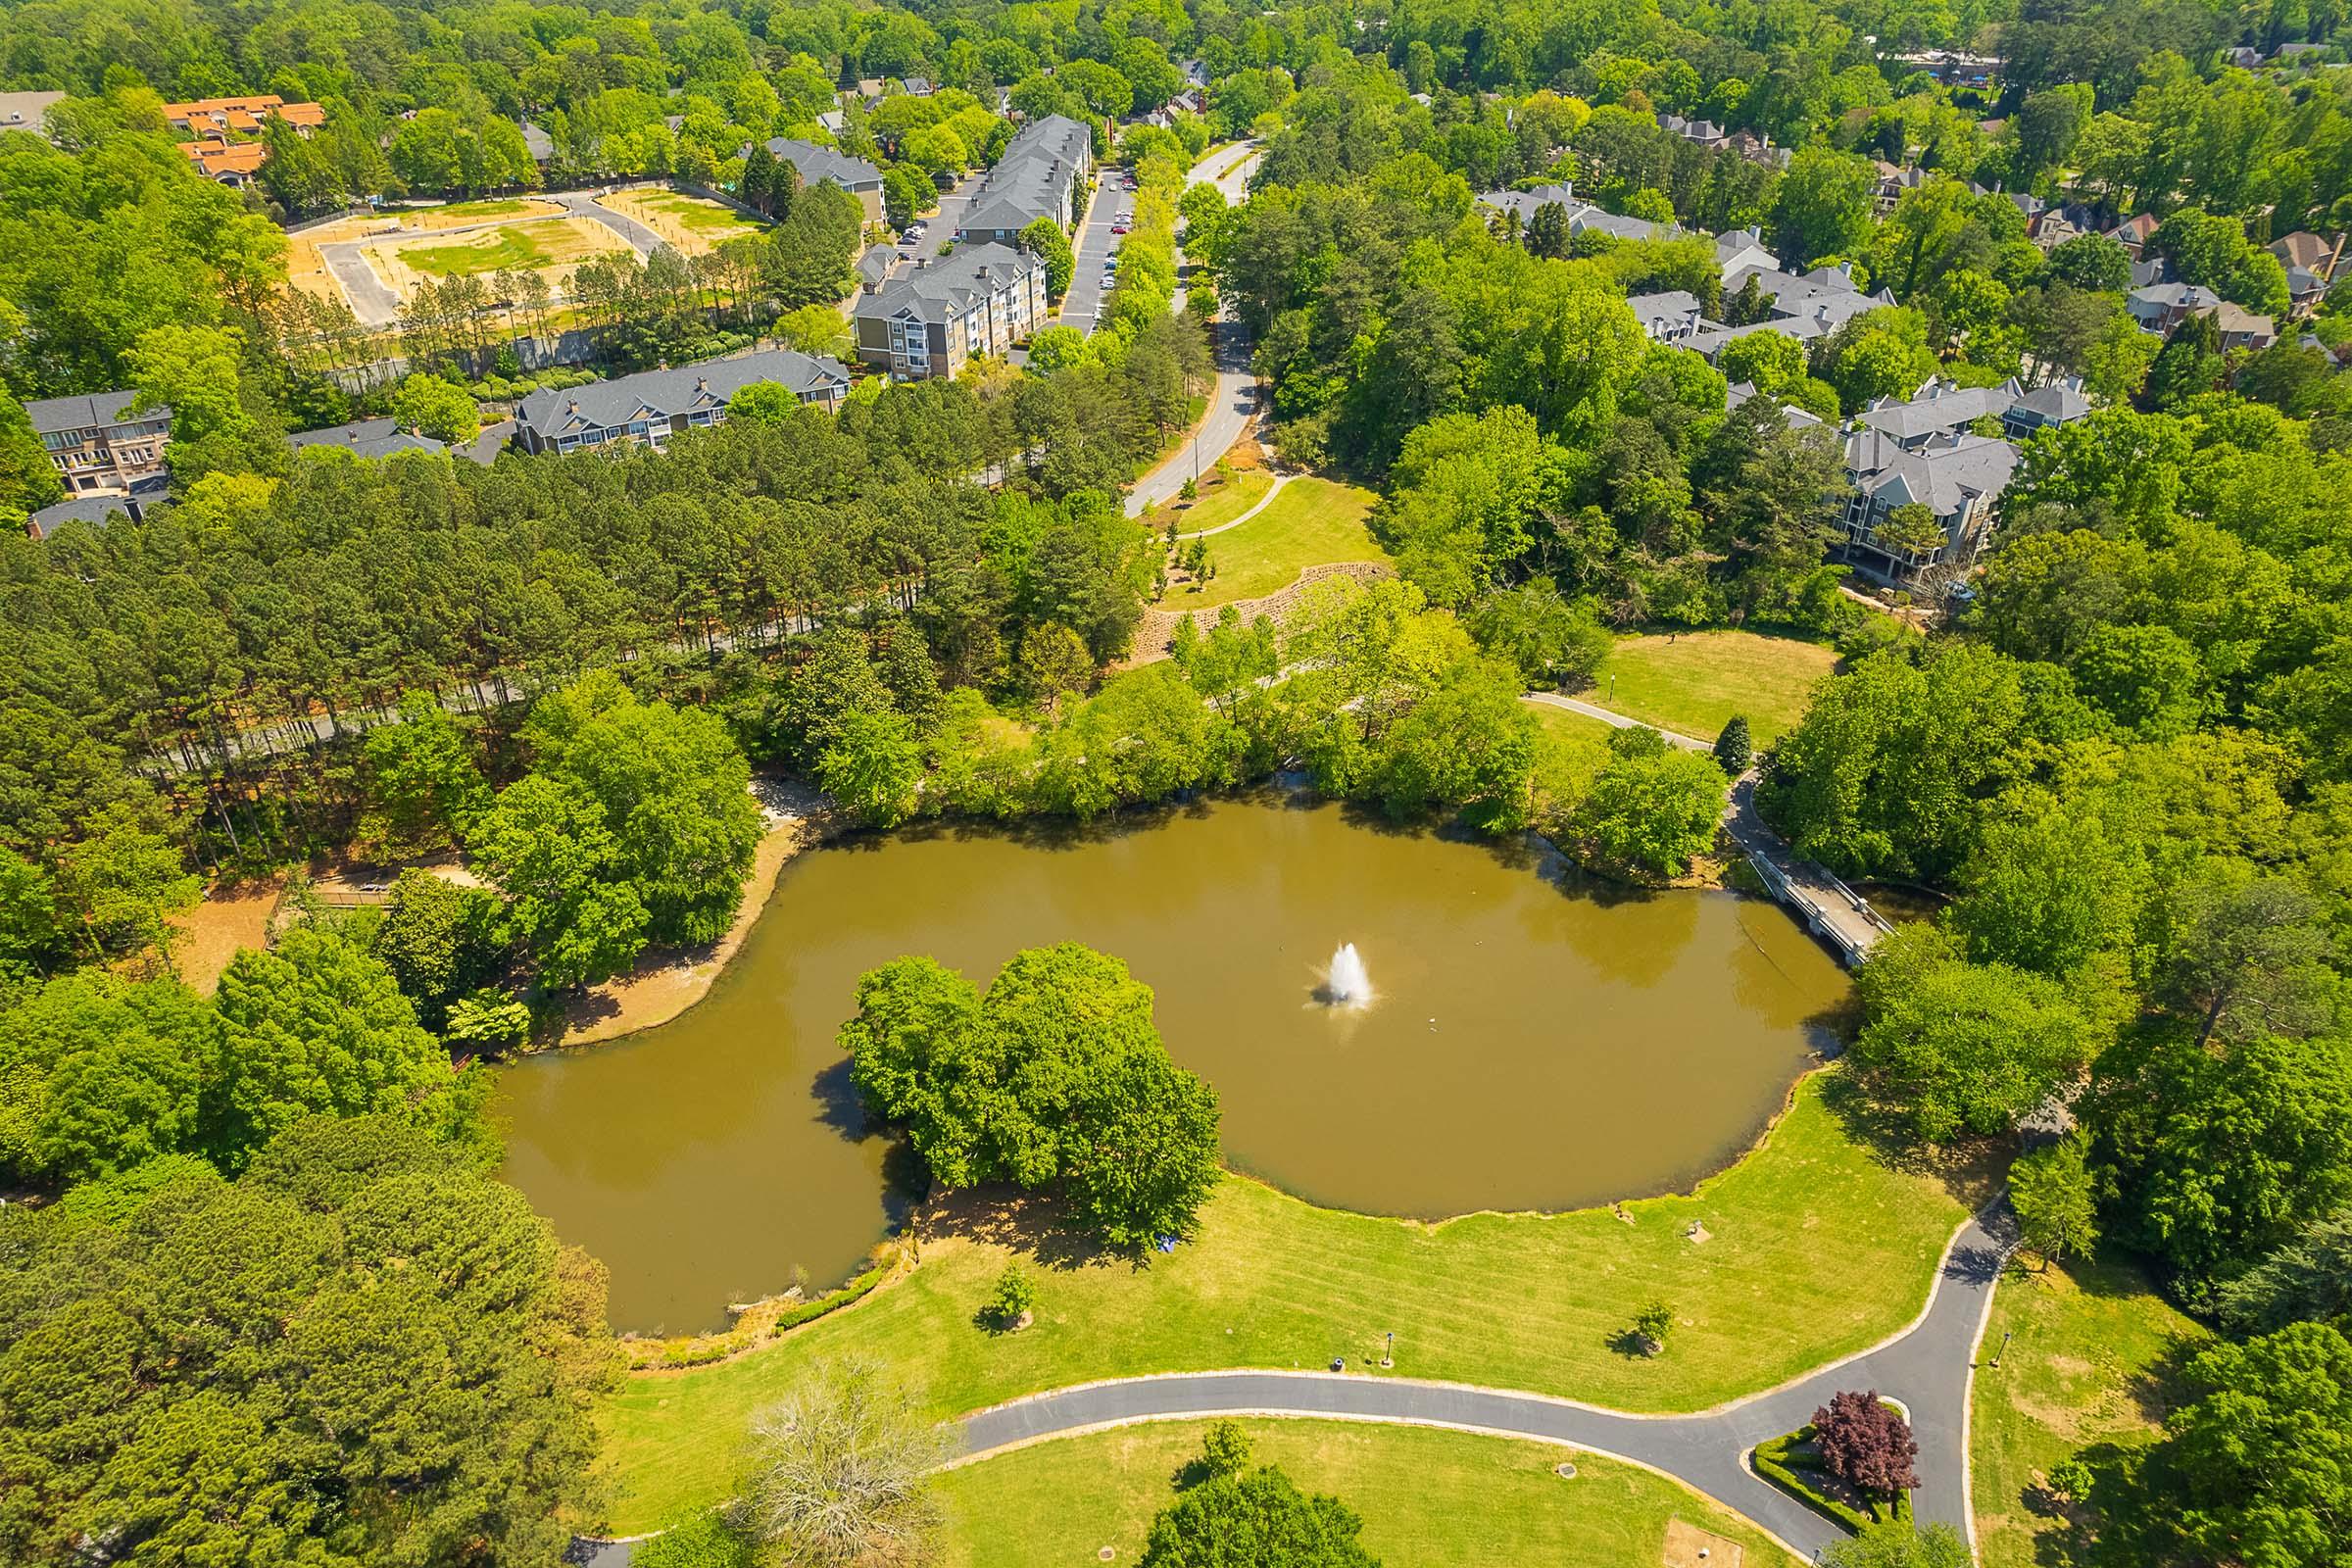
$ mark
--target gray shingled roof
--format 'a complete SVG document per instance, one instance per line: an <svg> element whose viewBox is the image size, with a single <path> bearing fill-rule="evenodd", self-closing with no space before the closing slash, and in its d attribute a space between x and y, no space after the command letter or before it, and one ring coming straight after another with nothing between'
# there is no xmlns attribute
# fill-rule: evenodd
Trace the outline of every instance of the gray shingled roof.
<svg viewBox="0 0 2352 1568"><path fill-rule="evenodd" d="M332 447L350 451L362 459L379 459L401 451L447 452L446 443L400 429L392 416L382 416L291 435L289 439L294 448Z"/></svg>
<svg viewBox="0 0 2352 1568"><path fill-rule="evenodd" d="M1679 327L1689 324L1700 310L1700 301L1688 291L1674 290L1628 297L1627 302L1646 332L1655 337L1666 327Z"/></svg>
<svg viewBox="0 0 2352 1568"><path fill-rule="evenodd" d="M1008 141L1003 155L975 189L959 223L962 231L1017 231L1041 216L1061 222L1068 216L1070 187L1092 147L1090 128L1075 120L1056 115L1037 120Z"/></svg>
<svg viewBox="0 0 2352 1568"><path fill-rule="evenodd" d="M1939 518L1958 512L1971 494L1995 500L2008 484L2020 460L2016 448L2006 440L1969 435L1934 438L1918 451L1907 451L1880 431L1863 429L1847 437L1845 465L1856 490L1892 507L1909 502L1925 503Z"/></svg>
<svg viewBox="0 0 2352 1568"><path fill-rule="evenodd" d="M815 184L830 179L849 191L879 187L882 181L882 172L873 164L810 142L779 137L767 141L767 150L779 160L791 162L805 184Z"/></svg>
<svg viewBox="0 0 2352 1568"><path fill-rule="evenodd" d="M28 401L24 407L37 434L108 426L135 418L170 417L170 406L160 406L133 416L129 408L137 394L128 390Z"/></svg>
<svg viewBox="0 0 2352 1568"><path fill-rule="evenodd" d="M525 397L517 411L517 423L529 426L547 441L588 430L618 428L643 416L662 419L703 409L723 407L736 391L754 383L773 381L802 396L831 382L847 390L850 372L837 361L786 349L772 349L740 358L705 361L669 369L652 370L567 389L541 389Z"/></svg>
<svg viewBox="0 0 2352 1568"><path fill-rule="evenodd" d="M858 318L889 318L908 310L924 321L945 321L970 309L976 302L1005 282L1037 268L1036 259L1005 245L993 243L959 246L952 255L908 268L885 284L877 293L859 301L855 313Z"/></svg>
<svg viewBox="0 0 2352 1568"><path fill-rule="evenodd" d="M1792 404L1784 402L1780 405L1785 423L1792 430L1821 425L1824 421L1818 416ZM1727 410L1736 410L1760 393L1752 381L1742 381L1727 387Z"/></svg>
<svg viewBox="0 0 2352 1568"><path fill-rule="evenodd" d="M1990 388L1966 388L1933 377L1915 398L1906 402L1883 397L1859 417L1858 423L1907 443L1936 432L1961 429L1985 416L1998 417L2019 400L2021 391L2014 379Z"/></svg>
<svg viewBox="0 0 2352 1568"><path fill-rule="evenodd" d="M74 497L37 510L29 515L35 537L45 538L68 521L80 520L103 525L117 513L127 514L129 508L128 498L120 494Z"/></svg>
<svg viewBox="0 0 2352 1568"><path fill-rule="evenodd" d="M2056 382L2029 391L2017 400L2015 407L2037 416L2043 423L2062 423L2085 417L2091 411L2089 400L2079 388Z"/></svg>

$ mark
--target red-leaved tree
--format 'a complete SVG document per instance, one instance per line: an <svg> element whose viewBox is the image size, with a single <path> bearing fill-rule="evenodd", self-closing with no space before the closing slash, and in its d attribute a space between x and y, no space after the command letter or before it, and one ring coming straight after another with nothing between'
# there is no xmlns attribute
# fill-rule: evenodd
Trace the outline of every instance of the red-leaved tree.
<svg viewBox="0 0 2352 1568"><path fill-rule="evenodd" d="M1919 1485L1913 1465L1918 1449L1907 1423L1897 1411L1882 1401L1876 1392L1846 1392L1834 1395L1829 1404L1815 1411L1815 1442L1824 1464L1832 1474L1868 1493L1893 1496Z"/></svg>

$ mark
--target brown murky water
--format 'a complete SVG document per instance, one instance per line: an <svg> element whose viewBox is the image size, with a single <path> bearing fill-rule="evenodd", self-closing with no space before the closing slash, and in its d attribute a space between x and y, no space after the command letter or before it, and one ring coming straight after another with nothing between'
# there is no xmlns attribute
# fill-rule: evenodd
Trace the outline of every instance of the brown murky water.
<svg viewBox="0 0 2352 1568"><path fill-rule="evenodd" d="M520 1062L504 1075L510 1178L571 1239L612 1266L613 1322L624 1328L681 1330L722 1323L724 1303L782 1290L800 1269L818 1287L848 1274L888 1226L883 1137L864 1135L835 1038L860 972L905 953L928 954L983 982L1017 948L1076 939L1120 956L1157 993L1157 1021L1174 1056L1220 1091L1227 1161L1321 1203L1407 1216L1576 1206L1680 1188L1742 1150L1777 1107L1847 987L1837 964L1774 905L1725 893L1678 892L1638 898L1581 881L1530 854L1384 827L1332 807L1224 801L1072 837L948 832L858 841L808 853L787 867L769 908L709 999L678 1021L621 1042ZM1333 1010L1313 998L1340 941L1357 945L1377 996L1364 1010Z"/></svg>

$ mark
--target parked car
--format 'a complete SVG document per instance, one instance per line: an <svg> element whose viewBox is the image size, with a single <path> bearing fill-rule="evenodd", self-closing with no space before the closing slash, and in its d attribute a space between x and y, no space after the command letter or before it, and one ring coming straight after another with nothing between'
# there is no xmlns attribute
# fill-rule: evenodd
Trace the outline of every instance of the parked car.
<svg viewBox="0 0 2352 1568"><path fill-rule="evenodd" d="M1113 225L1111 232L1115 235L1123 235L1129 232L1129 225L1124 222L1118 222Z"/></svg>

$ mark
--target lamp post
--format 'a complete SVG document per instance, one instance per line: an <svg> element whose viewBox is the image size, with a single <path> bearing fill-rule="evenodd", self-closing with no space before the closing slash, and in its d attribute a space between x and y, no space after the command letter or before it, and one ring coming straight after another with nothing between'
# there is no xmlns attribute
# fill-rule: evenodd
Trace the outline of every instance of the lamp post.
<svg viewBox="0 0 2352 1568"><path fill-rule="evenodd" d="M1989 1364L1991 1368L1996 1369L2000 1366L2001 1360L2014 1335L2014 1331L2005 1331L2001 1346L1992 1358Z"/></svg>
<svg viewBox="0 0 2352 1568"><path fill-rule="evenodd" d="M1394 1364L1393 1352L1394 1345L1394 1331L1386 1331L1386 1348L1381 1364L1383 1368L1393 1368Z"/></svg>

